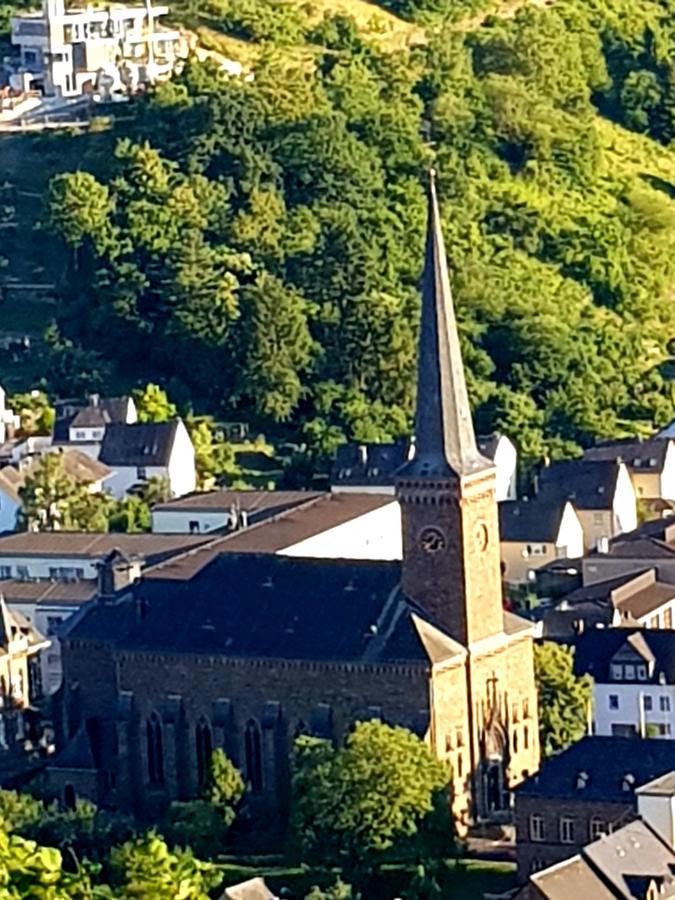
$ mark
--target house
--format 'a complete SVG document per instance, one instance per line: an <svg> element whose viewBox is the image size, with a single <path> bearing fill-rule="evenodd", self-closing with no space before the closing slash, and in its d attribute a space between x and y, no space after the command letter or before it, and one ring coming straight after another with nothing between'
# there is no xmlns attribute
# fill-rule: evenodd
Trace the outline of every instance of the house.
<svg viewBox="0 0 675 900"><path fill-rule="evenodd" d="M404 439L393 443L381 444L345 444L338 448L331 472L331 490L338 492L356 491L395 494L395 474L414 453L414 441ZM497 501L516 498L517 450L508 437L497 432L477 437L478 447L481 453L495 464L497 473Z"/></svg>
<svg viewBox="0 0 675 900"><path fill-rule="evenodd" d="M17 612L10 610L0 595L0 749L6 749L24 736L24 711L42 695L39 661L39 654L49 646L49 642L29 623Z"/></svg>
<svg viewBox="0 0 675 900"><path fill-rule="evenodd" d="M612 538L620 534L634 530L637 526L637 509L635 491L625 463L614 461L589 461L582 459L556 462L542 468L538 477L537 497L543 502L558 505L567 499L572 502L584 530L584 545L586 550L604 545Z"/></svg>
<svg viewBox="0 0 675 900"><path fill-rule="evenodd" d="M616 578L577 588L553 603L542 603L533 611L533 615L540 623L539 636L562 639L584 632L590 628L625 627L672 628L675 617L675 585L658 580L656 570L652 568L636 574L621 575Z"/></svg>
<svg viewBox="0 0 675 900"><path fill-rule="evenodd" d="M143 565L153 565L181 552L198 546L207 540L205 536L188 535L112 534L69 532L23 532L0 536L0 579L16 579L20 580L47 579L58 581L70 581L97 578L99 564L114 550L120 550L124 555L137 557Z"/></svg>
<svg viewBox="0 0 675 900"><path fill-rule="evenodd" d="M27 74L31 90L40 90L47 96L74 97L103 90L126 92L139 86L171 75L178 58L188 55L179 31L166 29L158 23L159 18L168 14L168 7L147 5L135 6L112 5L97 8L92 6L66 10L64 0L45 0L41 12L26 13L11 18L11 43L17 48L20 58L19 75Z"/></svg>
<svg viewBox="0 0 675 900"><path fill-rule="evenodd" d="M646 522L632 532L623 534L592 551L581 561L583 584L590 584L597 581L605 581L625 574L636 573L649 568L655 568L660 580L675 583L675 523L655 520Z"/></svg>
<svg viewBox="0 0 675 900"><path fill-rule="evenodd" d="M604 834L612 833L637 816L636 788L672 770L674 755L670 742L631 739L624 737L587 736L564 751L544 761L538 773L527 778L515 793L516 856L519 882L525 882L532 873L561 862L580 852L585 845ZM578 900L593 896L579 895Z"/></svg>
<svg viewBox="0 0 675 900"><path fill-rule="evenodd" d="M65 622L85 604L92 600L98 593L98 582L93 579L82 581L54 581L46 579L27 581L12 579L0 582L0 594L10 611L20 614L27 623L49 639L50 645L40 656L40 671L42 688L45 694L51 694L61 685L61 657L58 633L61 625Z"/></svg>
<svg viewBox="0 0 675 900"><path fill-rule="evenodd" d="M20 489L39 464L42 454L22 461L16 466L10 465L0 468L0 533L16 529L17 516L21 508ZM104 492L106 481L112 473L105 465L77 450L65 450L60 448L46 452L59 452L62 456L64 472L79 484L86 485L89 492L93 494Z"/></svg>
<svg viewBox="0 0 675 900"><path fill-rule="evenodd" d="M563 861L531 875L527 886L517 894L518 900L573 900L589 898L600 900L670 900L675 897L675 854L674 847L675 825L675 773L669 772L640 787L636 792L637 798L638 818L629 822L610 834L605 834L585 845L578 852Z"/></svg>
<svg viewBox="0 0 675 900"><path fill-rule="evenodd" d="M64 680L57 707L58 751L48 769L49 783L60 797L90 796L99 803L148 815L160 814L173 800L194 798L204 787L213 746L223 747L248 781L247 804L259 836L281 828L287 812L290 754L296 734L311 733L340 743L358 720L377 718L409 728L427 739L431 752L452 766L453 811L461 829L474 821L502 821L510 816L511 789L540 764L532 625L502 608L495 465L479 453L473 428L450 287L434 183L431 179L419 340L415 454L396 475L396 497L337 493L217 540L246 542L259 531L277 529L268 551L221 552L189 577L145 577L83 609L61 634ZM334 511L356 498L363 511L362 520L388 516L387 507L399 505L403 548L402 560L303 557L307 536L296 522L309 509L323 509L318 543L330 548L329 531L343 531L347 542L355 515L337 525Z"/></svg>
<svg viewBox="0 0 675 900"><path fill-rule="evenodd" d="M4 444L8 439L13 436L14 431L20 426L20 420L19 416L15 415L13 411L6 406L6 392L0 384L0 445Z"/></svg>
<svg viewBox="0 0 675 900"><path fill-rule="evenodd" d="M201 493L188 494L165 503L156 504L152 509L152 533L207 533L219 530L233 530L260 522L292 508L309 502L320 496L318 492L302 491L221 490Z"/></svg>
<svg viewBox="0 0 675 900"><path fill-rule="evenodd" d="M84 444L93 445L100 444L103 439L106 427L112 424L135 424L137 420L137 411L132 397L128 396L102 398L97 394L91 394L85 406L72 401L60 401L56 406L56 418L54 428L54 443Z"/></svg>
<svg viewBox="0 0 675 900"><path fill-rule="evenodd" d="M583 460L596 461L624 462L628 469L638 500L675 500L675 442L670 438L656 436L648 440L623 440L602 442L586 450L583 455Z"/></svg>
<svg viewBox="0 0 675 900"><path fill-rule="evenodd" d="M159 423L110 424L105 429L98 460L114 471L106 486L114 497L120 499L136 486L153 478L159 478L167 481L171 496L177 497L194 492L196 485L195 450L187 430L180 417Z"/></svg>
<svg viewBox="0 0 675 900"><path fill-rule="evenodd" d="M510 500L500 503L499 510L500 536L502 564L505 581L510 584L525 584L533 581L533 570L557 558L573 558L583 556L584 536L582 525L571 502L565 501L558 505L535 498L527 501Z"/></svg>
<svg viewBox="0 0 675 900"><path fill-rule="evenodd" d="M590 675L593 679L593 707L592 716L594 733L599 735L630 736L639 735L672 739L675 735L675 631L662 629L591 629L570 641L575 650L575 673Z"/></svg>

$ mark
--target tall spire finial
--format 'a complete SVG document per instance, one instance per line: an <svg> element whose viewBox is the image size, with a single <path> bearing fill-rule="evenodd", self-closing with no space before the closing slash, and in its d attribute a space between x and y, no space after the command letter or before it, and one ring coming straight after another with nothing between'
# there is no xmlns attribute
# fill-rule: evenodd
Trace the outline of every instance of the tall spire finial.
<svg viewBox="0 0 675 900"><path fill-rule="evenodd" d="M494 466L478 452L471 416L449 279L436 190L436 170L431 168L429 172L428 195L428 215L424 272L422 287L422 307L418 348L418 375L415 426L415 456L399 473L405 477L436 477L469 475Z"/></svg>

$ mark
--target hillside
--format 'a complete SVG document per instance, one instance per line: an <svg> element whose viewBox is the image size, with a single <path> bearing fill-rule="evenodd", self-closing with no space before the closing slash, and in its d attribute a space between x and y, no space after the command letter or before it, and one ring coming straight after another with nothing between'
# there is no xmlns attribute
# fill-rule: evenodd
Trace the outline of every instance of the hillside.
<svg viewBox="0 0 675 900"><path fill-rule="evenodd" d="M66 393L91 380L107 385L149 377L166 384L179 403L251 421L253 427L304 443L320 458L345 439L390 440L409 430L424 216L423 175L432 158L439 169L445 224L475 409L481 429L502 428L517 437L524 459L570 454L599 437L646 433L674 415L670 365L675 269L675 153L669 147L675 127L675 82L671 85L669 3L560 0L553 5L508 3L498 8L439 0L389 0L386 11L357 0L344 0L342 6L268 0L213 0L175 13L213 48L253 65L256 78L245 82L223 76L212 67L190 64L179 78L133 106L127 121L97 135L63 138L43 175L78 167L93 172L53 180L44 224L70 248L55 259L60 336L53 336L44 356L53 390ZM37 162L43 150L24 146Z"/></svg>

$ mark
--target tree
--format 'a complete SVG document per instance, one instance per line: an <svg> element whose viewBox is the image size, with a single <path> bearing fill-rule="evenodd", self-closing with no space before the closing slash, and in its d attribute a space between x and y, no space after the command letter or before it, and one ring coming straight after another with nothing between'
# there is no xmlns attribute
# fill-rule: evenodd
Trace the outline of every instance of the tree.
<svg viewBox="0 0 675 900"><path fill-rule="evenodd" d="M123 498L111 507L109 515L109 528L110 532L129 533L143 533L151 530L151 512L148 504L142 497L131 495Z"/></svg>
<svg viewBox="0 0 675 900"><path fill-rule="evenodd" d="M148 383L145 388L134 391L133 396L136 406L139 421L161 423L173 418L177 415L177 410L174 404L169 401L166 391L156 384Z"/></svg>
<svg viewBox="0 0 675 900"><path fill-rule="evenodd" d="M102 252L106 247L111 236L109 219L112 211L112 203L108 187L102 184L90 173L80 171L56 175L49 184L47 199L48 215L47 223L49 228L62 236L65 242L75 250L87 241L91 241L98 252Z"/></svg>
<svg viewBox="0 0 675 900"><path fill-rule="evenodd" d="M228 827L234 820L236 807L244 795L245 785L241 772L237 769L222 749L218 748L212 753L208 780L205 792L206 799L216 808Z"/></svg>
<svg viewBox="0 0 675 900"><path fill-rule="evenodd" d="M296 742L293 768L291 830L304 858L331 861L355 872L371 870L382 858L383 852L397 847L401 849L413 839L422 843L426 829L431 826L434 812L442 809L446 815L446 836L448 850L452 845L448 790L450 779L449 769L434 757L425 743L404 728L388 726L378 721L358 722L342 747L335 750L328 741L302 736Z"/></svg>
<svg viewBox="0 0 675 900"><path fill-rule="evenodd" d="M105 495L90 493L87 485L78 483L66 473L62 456L58 453L46 453L25 478L24 483L19 489L21 504L18 520L19 527L23 530L38 531L54 531L58 530L75 531L106 532L108 525L107 517L111 499Z"/></svg>
<svg viewBox="0 0 675 900"><path fill-rule="evenodd" d="M306 895L305 900L358 900L359 896L353 892L351 885L347 884L338 878L333 886L323 889L316 885L311 888L310 892Z"/></svg>
<svg viewBox="0 0 675 900"><path fill-rule="evenodd" d="M157 833L149 832L143 836L113 849L110 860L113 888L120 888L122 897L132 897L136 900L155 900L161 896L164 900L209 900L210 892L220 884L223 876L213 864L198 860L189 849L172 851Z"/></svg>
<svg viewBox="0 0 675 900"><path fill-rule="evenodd" d="M50 404L48 396L42 391L34 390L27 393L20 393L12 395L7 399L6 406L20 417L20 436L41 435L49 435L54 425L55 415L54 409Z"/></svg>
<svg viewBox="0 0 675 900"><path fill-rule="evenodd" d="M538 687L540 740L544 756L551 756L565 749L571 744L582 738L587 729L593 689L592 680L588 675L574 676L574 649L550 642L535 645L535 674Z"/></svg>
<svg viewBox="0 0 675 900"><path fill-rule="evenodd" d="M190 416L185 420L195 451L195 460L198 490L207 490L212 489L220 477L238 473L234 450L230 444L222 440L218 440L215 435L211 418Z"/></svg>

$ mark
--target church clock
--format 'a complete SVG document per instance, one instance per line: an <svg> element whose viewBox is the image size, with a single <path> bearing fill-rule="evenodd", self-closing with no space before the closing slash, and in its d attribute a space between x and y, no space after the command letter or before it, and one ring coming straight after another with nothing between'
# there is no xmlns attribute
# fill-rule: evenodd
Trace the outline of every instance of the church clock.
<svg viewBox="0 0 675 900"><path fill-rule="evenodd" d="M420 547L425 554L434 554L442 550L446 547L446 541L445 536L439 528L432 526L423 529L420 535L419 541Z"/></svg>

